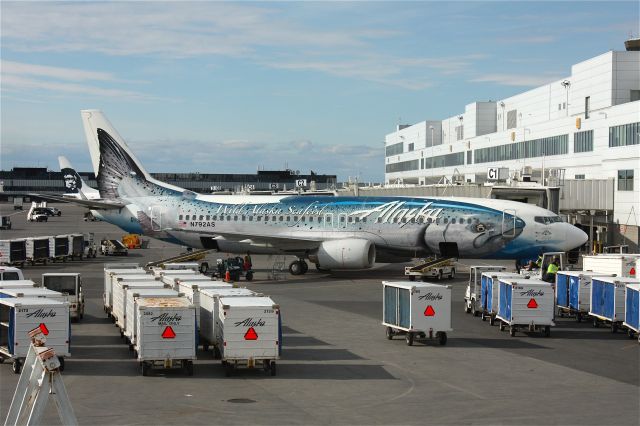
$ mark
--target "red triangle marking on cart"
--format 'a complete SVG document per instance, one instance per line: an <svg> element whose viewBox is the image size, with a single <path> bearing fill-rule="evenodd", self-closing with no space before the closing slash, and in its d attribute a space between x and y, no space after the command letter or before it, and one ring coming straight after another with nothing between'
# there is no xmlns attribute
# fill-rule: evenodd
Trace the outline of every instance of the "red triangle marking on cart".
<svg viewBox="0 0 640 426"><path fill-rule="evenodd" d="M631 276L635 276L636 274L636 270L633 266L630 270L630 274Z"/></svg>
<svg viewBox="0 0 640 426"><path fill-rule="evenodd" d="M256 340L258 339L258 335L254 329L253 327L252 327L248 329L244 336L244 339L247 340Z"/></svg>
<svg viewBox="0 0 640 426"><path fill-rule="evenodd" d="M171 326L167 326L164 330L161 336L166 339L171 339L176 337L176 333L174 331Z"/></svg>
<svg viewBox="0 0 640 426"><path fill-rule="evenodd" d="M426 316L433 316L435 315L435 311L431 305L428 305L424 312L425 317Z"/></svg>
<svg viewBox="0 0 640 426"><path fill-rule="evenodd" d="M44 323L40 323L39 326L40 329L45 336L49 334L49 330L48 329Z"/></svg>
<svg viewBox="0 0 640 426"><path fill-rule="evenodd" d="M533 298L531 298L527 305L528 308L533 309L538 308L538 305L535 299Z"/></svg>

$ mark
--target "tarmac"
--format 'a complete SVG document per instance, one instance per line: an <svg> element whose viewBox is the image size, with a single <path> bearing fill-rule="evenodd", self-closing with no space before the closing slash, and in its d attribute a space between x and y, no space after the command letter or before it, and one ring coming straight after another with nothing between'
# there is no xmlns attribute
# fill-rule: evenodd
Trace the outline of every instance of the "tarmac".
<svg viewBox="0 0 640 426"><path fill-rule="evenodd" d="M24 267L25 276L38 282L44 272L81 272L87 304L83 321L72 323L71 357L67 359L63 378L80 424L100 425L143 424L306 425L547 424L639 425L640 413L640 345L622 332L613 334L609 328L593 328L589 321L580 323L571 318L558 318L549 338L519 333L514 337L463 311L463 298L468 278L460 264L457 278L443 282L453 287L452 328L446 346L438 346L435 341L407 346L403 337L388 341L382 324L382 280L404 280L403 265L380 265L373 269L326 274L311 268L306 275L295 277L283 272L277 280L271 279L276 256L252 256L256 273L254 281L239 284L272 297L280 305L283 323L283 350L275 378L260 370L239 369L233 377L225 377L221 362L199 349L192 378L179 371L158 371L147 377L141 376L139 365L102 309L103 265L123 261L143 264L180 253L183 248L152 239L147 250L131 250L128 257L111 257ZM93 231L97 241L105 237L120 238L125 232L107 223L82 221L82 208L56 204L64 213L44 223L28 223L25 210L12 215L13 230L1 231L2 239ZM7 362L0 366L0 418L5 419L18 377ZM60 424L53 402L47 406L44 424ZM0 204L0 214L14 214L11 204ZM221 253L208 256L210 264L227 255Z"/></svg>

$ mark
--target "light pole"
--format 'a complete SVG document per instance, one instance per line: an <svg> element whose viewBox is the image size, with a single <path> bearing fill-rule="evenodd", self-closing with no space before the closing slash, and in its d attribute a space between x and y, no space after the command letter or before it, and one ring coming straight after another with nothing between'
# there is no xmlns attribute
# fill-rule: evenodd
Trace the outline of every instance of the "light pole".
<svg viewBox="0 0 640 426"><path fill-rule="evenodd" d="M571 83L569 80L563 80L561 83L561 85L565 88L566 96L566 116L568 116L568 108L569 104L568 99L568 94Z"/></svg>

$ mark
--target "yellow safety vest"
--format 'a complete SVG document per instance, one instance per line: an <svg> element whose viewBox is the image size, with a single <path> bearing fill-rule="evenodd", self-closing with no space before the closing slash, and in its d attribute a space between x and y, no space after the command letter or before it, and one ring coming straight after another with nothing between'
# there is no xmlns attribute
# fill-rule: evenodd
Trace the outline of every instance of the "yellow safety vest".
<svg viewBox="0 0 640 426"><path fill-rule="evenodd" d="M552 263L550 264L549 265L547 271L548 274L555 274L558 272L559 268L558 266L553 263Z"/></svg>

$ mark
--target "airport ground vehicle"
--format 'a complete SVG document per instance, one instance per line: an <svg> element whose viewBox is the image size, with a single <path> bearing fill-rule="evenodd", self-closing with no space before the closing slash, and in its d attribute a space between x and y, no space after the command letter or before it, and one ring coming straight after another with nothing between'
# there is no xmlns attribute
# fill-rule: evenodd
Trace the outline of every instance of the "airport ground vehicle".
<svg viewBox="0 0 640 426"><path fill-rule="evenodd" d="M38 207L34 207L32 206L29 211L27 215L27 220L31 222L47 222L48 220L49 215L45 212L43 208Z"/></svg>
<svg viewBox="0 0 640 426"><path fill-rule="evenodd" d="M640 344L640 283L637 284L627 283L625 290L625 318L623 324L623 326L627 328L628 337L633 338L634 332L638 337L638 341Z"/></svg>
<svg viewBox="0 0 640 426"><path fill-rule="evenodd" d="M638 280L626 277L593 277L591 287L591 301L589 314L593 320L593 327L597 327L601 324L605 324L611 326L611 332L614 333L621 327L625 318L625 289L627 284L636 284L640 283Z"/></svg>
<svg viewBox="0 0 640 426"><path fill-rule="evenodd" d="M469 281L466 290L464 300L464 308L466 313L470 313L474 316L478 316L482 312L481 295L481 278L483 272L504 272L507 267L497 266L471 266L470 269Z"/></svg>
<svg viewBox="0 0 640 426"><path fill-rule="evenodd" d="M451 286L445 286L429 283L383 282L383 324L386 328L387 339L391 340L396 335L404 335L407 345L412 346L415 340L435 337L440 345L445 345L447 341L447 332L452 331L451 322Z"/></svg>
<svg viewBox="0 0 640 426"><path fill-rule="evenodd" d="M556 276L556 305L558 309L558 313L561 318L567 315L574 315L579 323L583 318L587 317L590 309L591 285L592 277L597 276L612 276L609 274L600 274L596 272L588 271L559 271Z"/></svg>
<svg viewBox="0 0 640 426"><path fill-rule="evenodd" d="M252 281L253 277L253 270L249 269L250 270L244 270L244 261L242 257L236 256L238 257L231 257L224 259L218 259L217 264L217 268L213 275L219 278L224 279L228 270L230 277L230 281L239 281L243 275L247 281Z"/></svg>
<svg viewBox="0 0 640 426"><path fill-rule="evenodd" d="M0 281L25 280L23 273L21 269L15 267L5 266L0 266Z"/></svg>
<svg viewBox="0 0 640 426"><path fill-rule="evenodd" d="M140 280L146 280L149 275L147 272L136 263L116 263L107 265L104 269L104 283L103 302L104 310L110 318L113 305L113 295L112 291L114 282L123 277L128 276L134 276L139 277Z"/></svg>
<svg viewBox="0 0 640 426"><path fill-rule="evenodd" d="M502 272L483 272L481 275L481 291L480 295L481 305L481 315L482 321L489 319L489 324L493 327L499 308L499 280L507 278L518 278L521 276L516 273Z"/></svg>
<svg viewBox="0 0 640 426"><path fill-rule="evenodd" d="M542 254L542 258L541 267L532 269L524 268L519 271L521 275L546 281L547 277L547 271L550 264L551 264L556 257L559 261L559 271L568 270L568 264L565 252L546 252Z"/></svg>
<svg viewBox="0 0 640 426"><path fill-rule="evenodd" d="M42 275L42 286L48 289L68 294L67 300L69 301L69 312L70 318L77 321L82 319L84 315L85 305L85 300L82 285L81 273L46 273Z"/></svg>
<svg viewBox="0 0 640 426"><path fill-rule="evenodd" d="M45 298L21 297L19 298L0 298L0 363L9 358L13 360L13 370L17 375L20 371L30 345L29 332L38 326L47 337L47 346L54 349L60 361L60 370L64 370L64 358L70 356L70 340L69 303ZM46 312L47 316L38 315L38 313Z"/></svg>
<svg viewBox="0 0 640 426"><path fill-rule="evenodd" d="M426 259L418 265L405 267L405 274L412 282L419 276L423 281L431 278L442 279L445 275L450 279L454 278L456 273L455 266L456 258L436 258L434 259Z"/></svg>
<svg viewBox="0 0 640 426"><path fill-rule="evenodd" d="M499 322L500 332L508 326L512 338L518 330L522 330L532 332L536 331L540 332L546 337L550 337L551 326L554 326L554 294L552 284L541 280L520 278L499 278L499 306L496 318Z"/></svg>
<svg viewBox="0 0 640 426"><path fill-rule="evenodd" d="M98 249L95 243L95 238L94 233L83 233L84 241L84 258L96 258L98 253Z"/></svg>
<svg viewBox="0 0 640 426"><path fill-rule="evenodd" d="M640 255L634 254L624 253L622 254L604 254L588 256L583 256L583 270L587 271L591 271L605 275L615 275L619 277L635 277L637 273L636 270L636 262L640 259Z"/></svg>
<svg viewBox="0 0 640 426"><path fill-rule="evenodd" d="M53 245L54 251L53 259L57 261L59 260L65 262L71 258L71 253L68 235L57 235L50 238L50 245Z"/></svg>
<svg viewBox="0 0 640 426"><path fill-rule="evenodd" d="M26 238L26 257L28 262L32 265L39 263L46 265L48 261L53 258L53 248L51 244L51 238L47 236L42 237L30 237Z"/></svg>
<svg viewBox="0 0 640 426"><path fill-rule="evenodd" d="M195 308L187 299L180 297L173 297L169 298L138 298L134 315L137 315L135 349L140 366L142 375L146 376L152 368L183 368L189 376L193 376L193 362L196 358L196 337Z"/></svg>
<svg viewBox="0 0 640 426"><path fill-rule="evenodd" d="M123 244L129 249L140 249L141 247L141 240L140 235L136 234L126 234L121 239Z"/></svg>
<svg viewBox="0 0 640 426"><path fill-rule="evenodd" d="M13 227L12 226L11 220L9 216L0 216L0 230L9 230Z"/></svg>
<svg viewBox="0 0 640 426"><path fill-rule="evenodd" d="M123 243L118 240L114 239L106 239L101 241L101 254L105 256L115 256L117 255L128 256L128 250Z"/></svg>
<svg viewBox="0 0 640 426"><path fill-rule="evenodd" d="M0 290L5 289L13 289L29 287L38 287L38 284L31 280L20 279L18 280L14 280L0 281Z"/></svg>
<svg viewBox="0 0 640 426"><path fill-rule="evenodd" d="M218 302L218 316L215 322L215 335L217 339L216 345L219 349L226 376L230 376L238 366L245 366L251 368L262 366L265 371L269 371L272 377L276 375L276 362L279 358L281 337L280 308L268 297L249 297L219 297Z"/></svg>
<svg viewBox="0 0 640 426"><path fill-rule="evenodd" d="M133 351L136 343L136 332L138 316L135 314L137 311L137 301L141 298L160 298L183 297L183 295L174 290L167 288L131 288L126 291L125 312L127 312L123 331L123 335L129 343L129 349ZM133 354L137 357L137 353Z"/></svg>
<svg viewBox="0 0 640 426"><path fill-rule="evenodd" d="M16 210L23 210L23 198L21 197L14 197L13 202L13 209Z"/></svg>

